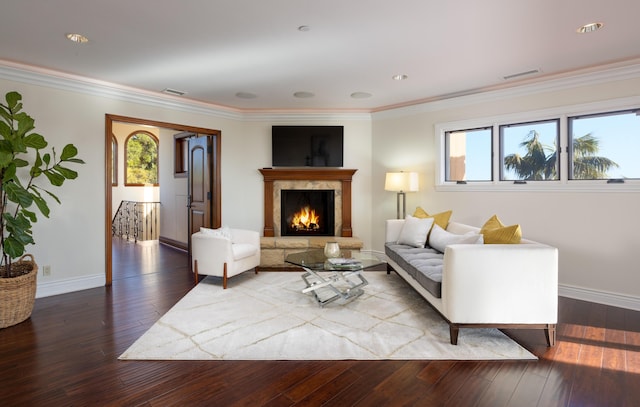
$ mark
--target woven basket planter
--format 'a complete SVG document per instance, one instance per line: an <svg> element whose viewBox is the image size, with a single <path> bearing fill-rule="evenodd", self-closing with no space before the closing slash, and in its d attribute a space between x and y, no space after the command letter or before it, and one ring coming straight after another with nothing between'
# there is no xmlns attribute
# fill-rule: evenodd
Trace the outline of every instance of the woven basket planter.
<svg viewBox="0 0 640 407"><path fill-rule="evenodd" d="M17 261L12 263L12 267L31 267L31 271L26 274L17 277L7 278L0 278L0 328L12 326L24 321L30 317L35 303L36 283L38 268L31 254L26 254Z"/></svg>

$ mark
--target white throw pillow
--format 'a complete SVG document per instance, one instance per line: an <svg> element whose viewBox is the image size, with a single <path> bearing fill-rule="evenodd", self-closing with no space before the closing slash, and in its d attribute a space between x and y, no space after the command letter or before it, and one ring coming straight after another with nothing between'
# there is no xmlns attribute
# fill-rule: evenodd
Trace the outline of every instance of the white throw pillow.
<svg viewBox="0 0 640 407"><path fill-rule="evenodd" d="M429 238L429 246L440 252L444 252L446 247L453 244L483 244L483 235L475 232L468 232L464 234L456 234L448 232L436 224L431 231Z"/></svg>
<svg viewBox="0 0 640 407"><path fill-rule="evenodd" d="M397 243L411 246L421 248L425 247L427 236L434 222L434 218L418 218L408 215L407 215L398 240Z"/></svg>
<svg viewBox="0 0 640 407"><path fill-rule="evenodd" d="M224 226L218 229L212 229L208 228L200 227L200 232L204 234L209 235L221 237L230 240L232 239L230 228L226 226Z"/></svg>

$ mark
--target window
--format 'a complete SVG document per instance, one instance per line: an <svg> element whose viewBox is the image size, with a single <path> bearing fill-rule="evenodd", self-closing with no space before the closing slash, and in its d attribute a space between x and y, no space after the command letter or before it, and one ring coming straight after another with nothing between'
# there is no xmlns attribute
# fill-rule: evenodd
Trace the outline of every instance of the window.
<svg viewBox="0 0 640 407"><path fill-rule="evenodd" d="M125 170L125 185L130 186L138 186L150 184L158 185L158 139L150 133L143 131L137 131L128 136L125 143L125 159L126 163Z"/></svg>
<svg viewBox="0 0 640 407"><path fill-rule="evenodd" d="M541 191L635 192L640 190L640 96L578 105L554 107L549 109L436 124L437 145L440 156L436 170L436 189L444 191L510 191L514 190Z"/></svg>
<svg viewBox="0 0 640 407"><path fill-rule="evenodd" d="M546 181L559 179L559 156L558 152L559 138L559 119L542 121L504 125L499 126L501 155L500 160L501 180L512 181Z"/></svg>
<svg viewBox="0 0 640 407"><path fill-rule="evenodd" d="M570 139L570 179L575 180L630 179L640 179L640 165L638 165L638 153L640 153L640 110L630 110L578 116L568 118L568 124Z"/></svg>
<svg viewBox="0 0 640 407"><path fill-rule="evenodd" d="M118 146L116 137L112 135L112 163L111 161L112 167L112 186L117 186L118 184L118 173L117 169L118 163Z"/></svg>
<svg viewBox="0 0 640 407"><path fill-rule="evenodd" d="M449 131L445 133L446 164L446 181L453 181L461 183L468 181L492 181L492 164L491 160L492 142L492 127L486 127L484 128L454 131Z"/></svg>

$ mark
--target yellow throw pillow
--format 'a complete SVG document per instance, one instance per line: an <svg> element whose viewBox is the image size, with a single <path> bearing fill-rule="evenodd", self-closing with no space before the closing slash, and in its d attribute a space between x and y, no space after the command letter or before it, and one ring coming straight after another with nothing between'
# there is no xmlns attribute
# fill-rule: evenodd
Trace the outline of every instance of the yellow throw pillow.
<svg viewBox="0 0 640 407"><path fill-rule="evenodd" d="M413 215L414 217L421 218L434 218L434 224L438 225L442 228L446 230L451 216L453 212L451 210L432 215L429 215L422 207L417 207Z"/></svg>
<svg viewBox="0 0 640 407"><path fill-rule="evenodd" d="M484 233L486 231L501 228L505 226L496 215L493 215L490 219L486 221L484 225L482 227L480 233Z"/></svg>
<svg viewBox="0 0 640 407"><path fill-rule="evenodd" d="M518 244L521 242L522 234L520 225L504 226L497 216L498 215L494 215L486 222L481 229L480 233L483 234L485 244Z"/></svg>

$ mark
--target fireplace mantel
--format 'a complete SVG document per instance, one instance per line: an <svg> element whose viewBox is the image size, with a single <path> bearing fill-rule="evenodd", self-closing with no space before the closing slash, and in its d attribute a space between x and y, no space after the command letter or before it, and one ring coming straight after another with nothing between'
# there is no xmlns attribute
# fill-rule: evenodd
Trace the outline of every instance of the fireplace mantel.
<svg viewBox="0 0 640 407"><path fill-rule="evenodd" d="M353 174L358 170L354 169L303 168L263 168L258 170L262 173L264 180L264 237L274 237L274 228L273 182L279 180L309 180L316 181L320 180L333 181L340 181L342 185L342 222L341 237L352 237L351 214L351 186Z"/></svg>

